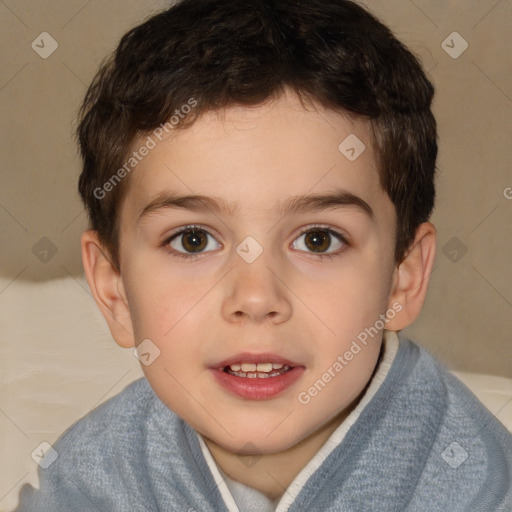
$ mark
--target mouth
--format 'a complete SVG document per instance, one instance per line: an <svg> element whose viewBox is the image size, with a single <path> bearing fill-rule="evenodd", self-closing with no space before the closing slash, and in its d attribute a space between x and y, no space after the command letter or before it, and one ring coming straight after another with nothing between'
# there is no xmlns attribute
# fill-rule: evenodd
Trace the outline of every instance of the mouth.
<svg viewBox="0 0 512 512"><path fill-rule="evenodd" d="M292 385L304 373L305 367L299 364L272 354L240 354L210 368L218 384L232 395L249 400L264 400L276 397Z"/></svg>
<svg viewBox="0 0 512 512"><path fill-rule="evenodd" d="M268 362L266 363L237 363L227 366L222 370L227 374L243 378L256 378L261 379L277 377L293 369L288 365L284 365L281 363L272 363Z"/></svg>

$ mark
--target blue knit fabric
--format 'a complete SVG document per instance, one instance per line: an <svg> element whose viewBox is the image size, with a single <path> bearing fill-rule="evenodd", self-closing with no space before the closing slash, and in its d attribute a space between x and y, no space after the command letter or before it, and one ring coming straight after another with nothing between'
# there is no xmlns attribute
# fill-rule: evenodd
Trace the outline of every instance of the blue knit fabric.
<svg viewBox="0 0 512 512"><path fill-rule="evenodd" d="M425 351L412 342L400 337L400 346L386 378L353 426L297 495L288 511L349 512L438 512L512 512L512 436L472 394L465 386L448 372ZM202 453L196 433L158 399L144 378L130 385L118 395L94 410L66 431L54 446L59 456L47 469L40 468L40 491L26 484L21 491L18 512L154 512L160 511L203 512L222 512L227 510Z"/></svg>

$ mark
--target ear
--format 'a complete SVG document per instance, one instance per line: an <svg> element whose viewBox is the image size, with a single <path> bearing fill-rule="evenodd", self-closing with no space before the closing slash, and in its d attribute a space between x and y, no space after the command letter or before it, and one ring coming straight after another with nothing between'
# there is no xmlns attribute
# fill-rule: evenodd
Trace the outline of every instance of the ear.
<svg viewBox="0 0 512 512"><path fill-rule="evenodd" d="M413 323L418 316L423 305L435 257L436 241L436 228L431 222L424 222L417 229L415 238L404 259L395 270L393 278L393 284L388 303L388 308L394 309L398 313L386 323L386 329L398 331Z"/></svg>
<svg viewBox="0 0 512 512"><path fill-rule="evenodd" d="M113 337L118 344L125 348L134 346L134 339L130 311L121 274L115 269L107 255L107 251L100 242L96 231L88 230L83 233L81 239L81 245L82 259L86 277L88 283L94 299L106 320Z"/></svg>

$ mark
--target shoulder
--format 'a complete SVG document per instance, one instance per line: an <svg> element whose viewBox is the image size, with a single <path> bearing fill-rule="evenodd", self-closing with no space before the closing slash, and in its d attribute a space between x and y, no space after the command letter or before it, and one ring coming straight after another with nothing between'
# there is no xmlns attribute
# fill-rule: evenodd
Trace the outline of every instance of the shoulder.
<svg viewBox="0 0 512 512"><path fill-rule="evenodd" d="M501 507L512 507L512 436L496 417L481 403L469 389L446 368L425 350L409 340L401 338L401 344L405 350L415 354L415 368L411 375L410 383L415 388L421 386L429 389L430 394L436 394L437 409L443 411L439 418L436 435L419 484L433 493L441 490L454 497L453 509L457 511L456 504L465 503L464 510L509 510Z"/></svg>
<svg viewBox="0 0 512 512"><path fill-rule="evenodd" d="M408 344L418 353L417 361L418 369L416 377L421 379L428 375L433 381L437 381L437 392L440 393L445 406L444 422L446 427L455 431L470 428L476 436L495 436L509 448L512 437L504 426L478 399L469 388L447 369L447 367L434 358L429 352L412 341L401 338L401 343Z"/></svg>
<svg viewBox="0 0 512 512"><path fill-rule="evenodd" d="M130 510L132 506L149 511L156 510L149 475L152 471L149 453L159 441L162 430L161 425L165 424L169 426L165 433L170 456L179 456L179 439L174 439L181 431L178 417L157 398L146 379L142 378L130 384L120 393L94 409L66 430L53 446L53 460L44 468L39 468L40 491L25 487L20 494L20 512L36 510L46 512L104 510Z"/></svg>
<svg viewBox="0 0 512 512"><path fill-rule="evenodd" d="M65 449L71 445L75 452L80 446L89 449L93 446L107 445L109 441L115 439L119 440L127 436L132 432L144 429L144 423L150 416L155 404L155 397L146 379L142 378L133 382L118 394L95 408L71 426L64 432L56 443L55 448Z"/></svg>
<svg viewBox="0 0 512 512"><path fill-rule="evenodd" d="M63 455L62 461L72 468L83 467L89 463L97 469L103 464L107 468L111 468L111 458L119 458L120 463L115 468L121 470L121 464L126 469L128 465L138 463L145 457L150 446L155 443L155 435L161 433L160 425L165 424L171 428L165 430L169 437L168 441L172 443L172 435L180 431L179 427L180 419L160 401L145 378L141 378L128 385L123 391L94 409L65 431L54 446L59 456Z"/></svg>

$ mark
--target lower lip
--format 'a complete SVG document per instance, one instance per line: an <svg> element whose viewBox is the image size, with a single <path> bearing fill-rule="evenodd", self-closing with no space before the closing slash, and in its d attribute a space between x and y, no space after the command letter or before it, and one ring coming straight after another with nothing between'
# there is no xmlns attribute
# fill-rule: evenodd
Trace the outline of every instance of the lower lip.
<svg viewBox="0 0 512 512"><path fill-rule="evenodd" d="M304 367L295 367L283 374L274 377L262 378L258 378L236 377L218 369L212 369L213 375L224 389L238 397L251 400L264 400L273 398L277 396L292 385L301 376L305 369Z"/></svg>

